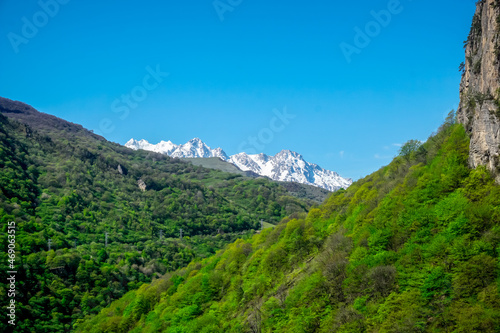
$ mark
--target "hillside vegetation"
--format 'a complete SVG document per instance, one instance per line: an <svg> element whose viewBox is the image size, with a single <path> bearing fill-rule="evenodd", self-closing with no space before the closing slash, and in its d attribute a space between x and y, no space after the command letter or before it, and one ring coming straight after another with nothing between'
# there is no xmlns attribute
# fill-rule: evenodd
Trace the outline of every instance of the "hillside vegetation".
<svg viewBox="0 0 500 333"><path fill-rule="evenodd" d="M0 114L0 220L2 228L0 246L7 250L7 224L12 221L16 222L17 315L18 321L14 332L65 332L70 330L75 321L91 314L96 314L111 302L143 284L186 265L193 260L207 257L237 239L251 237L260 226L260 220L275 224L289 214L308 211L310 203L295 198L281 185L264 179L254 180L236 175L194 166L162 155L143 151L134 151L106 141L77 125L40 113L21 103L0 99L0 109L8 118ZM8 258L7 251L1 251L0 256L0 307L5 308L9 299L6 286ZM0 313L0 331L7 331L6 310ZM147 187L144 191L140 189L140 182ZM180 228L184 235L180 239Z"/></svg>
<svg viewBox="0 0 500 333"><path fill-rule="evenodd" d="M308 214L296 214L284 219L275 229L267 229L249 239L240 239L215 255L142 286L137 290L130 292L94 317L76 325L77 332L295 332L500 332L499 259L500 247L500 190L484 167L473 170L468 169L469 139L462 125L455 124L454 117L450 116L439 132L422 145L415 141L407 143L391 164L352 185L349 189L337 192L321 207L312 209Z"/></svg>

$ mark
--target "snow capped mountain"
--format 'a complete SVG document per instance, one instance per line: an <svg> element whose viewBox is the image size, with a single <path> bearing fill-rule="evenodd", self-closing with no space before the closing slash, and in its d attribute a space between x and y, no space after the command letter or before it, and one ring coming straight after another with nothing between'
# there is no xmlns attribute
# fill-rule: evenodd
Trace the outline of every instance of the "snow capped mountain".
<svg viewBox="0 0 500 333"><path fill-rule="evenodd" d="M352 184L352 180L344 178L332 171L324 169L315 164L310 163L304 160L303 156L295 152L288 150L284 150L272 157L262 154L250 155L243 153L231 156L230 161L244 171L251 171L278 181L296 182L320 187L332 191L348 187Z"/></svg>
<svg viewBox="0 0 500 333"><path fill-rule="evenodd" d="M269 156L265 154L258 154L250 155L245 153L241 153L228 157L226 153L220 148L212 149L197 137L182 145L176 145L169 141L168 142L162 141L156 145L152 144L145 140L138 141L133 139L129 140L124 146L135 150L140 149L166 154L172 157L183 158L201 158L218 157L223 160L231 163L235 165L243 171L252 171L262 176L278 181L294 182L316 186L332 191L348 187L352 184L352 180L344 178L332 171L324 169L315 164L310 163L304 160L303 156L295 152L288 150L284 150L273 156Z"/></svg>
<svg viewBox="0 0 500 333"><path fill-rule="evenodd" d="M170 154L171 157L184 158L200 158L219 157L227 159L226 154L219 148L213 150L199 139L200 138L195 138L183 145L179 145L174 152Z"/></svg>
<svg viewBox="0 0 500 333"><path fill-rule="evenodd" d="M218 157L226 161L230 158L225 153L221 148L213 149L213 150L198 138L195 138L182 145L178 145L174 144L170 141L166 142L162 141L156 145L152 144L145 140L138 141L133 139L129 140L125 145L125 146L134 150L141 149L169 155L169 156L177 158L203 158Z"/></svg>
<svg viewBox="0 0 500 333"><path fill-rule="evenodd" d="M171 155L179 146L174 144L170 141L167 142L163 141L155 145L149 143L148 141L144 140L136 141L138 140L130 139L125 145L125 146L134 150L138 150L139 149L151 151L164 154Z"/></svg>

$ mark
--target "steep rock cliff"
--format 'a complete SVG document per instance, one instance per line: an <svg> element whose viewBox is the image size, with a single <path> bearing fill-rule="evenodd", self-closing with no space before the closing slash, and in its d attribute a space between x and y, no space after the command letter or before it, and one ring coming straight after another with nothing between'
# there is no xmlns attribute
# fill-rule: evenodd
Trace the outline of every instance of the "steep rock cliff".
<svg viewBox="0 0 500 333"><path fill-rule="evenodd" d="M460 105L457 113L458 121L464 125L471 137L469 164L474 168L480 165L486 165L496 176L496 180L500 183L500 72L500 0L482 0L477 2L477 8L473 20L470 33L465 44L465 61L461 66L463 73L460 89Z"/></svg>

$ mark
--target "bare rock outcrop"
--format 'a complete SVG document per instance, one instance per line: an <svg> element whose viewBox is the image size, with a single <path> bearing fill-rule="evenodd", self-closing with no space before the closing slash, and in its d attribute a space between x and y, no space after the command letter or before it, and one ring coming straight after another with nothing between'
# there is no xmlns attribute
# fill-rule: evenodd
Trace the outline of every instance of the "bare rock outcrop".
<svg viewBox="0 0 500 333"><path fill-rule="evenodd" d="M147 186L145 182L141 179L140 178L137 182L139 189L144 192L147 190Z"/></svg>
<svg viewBox="0 0 500 333"><path fill-rule="evenodd" d="M496 181L500 183L500 81L500 0L479 0L469 35L465 45L466 60L462 65L463 74L460 86L460 104L457 114L458 121L464 125L471 137L469 164L474 168L480 165L485 165L496 175Z"/></svg>

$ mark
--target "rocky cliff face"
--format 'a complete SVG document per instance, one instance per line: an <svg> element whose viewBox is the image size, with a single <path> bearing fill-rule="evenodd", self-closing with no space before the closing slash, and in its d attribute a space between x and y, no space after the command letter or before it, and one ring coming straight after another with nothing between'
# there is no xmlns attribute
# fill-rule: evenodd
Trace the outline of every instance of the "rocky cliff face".
<svg viewBox="0 0 500 333"><path fill-rule="evenodd" d="M460 104L457 114L458 121L463 124L471 136L470 163L471 167L476 167L480 165L486 165L496 176L497 182L500 182L500 79L500 0L482 0L477 2L477 7L469 35L465 45L466 61L462 64L463 74L460 89Z"/></svg>

